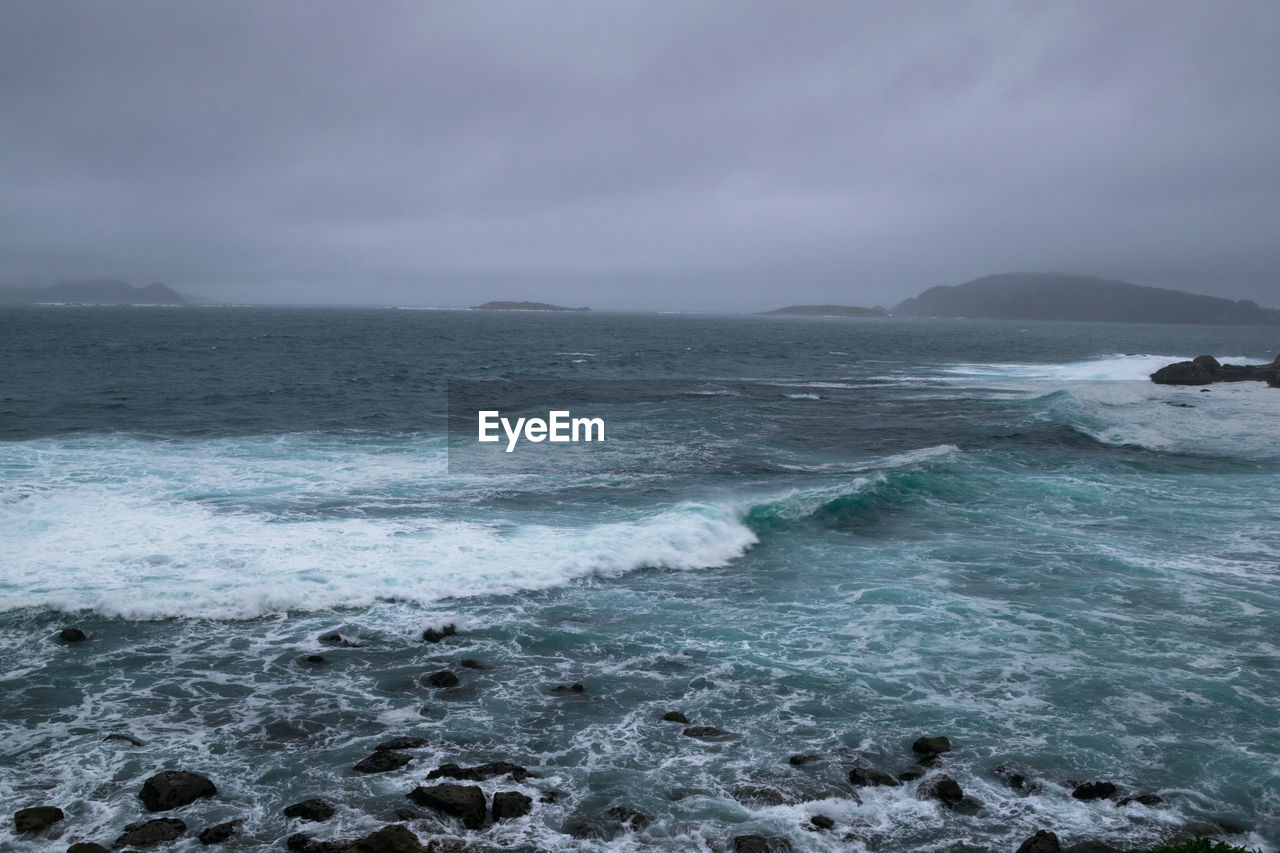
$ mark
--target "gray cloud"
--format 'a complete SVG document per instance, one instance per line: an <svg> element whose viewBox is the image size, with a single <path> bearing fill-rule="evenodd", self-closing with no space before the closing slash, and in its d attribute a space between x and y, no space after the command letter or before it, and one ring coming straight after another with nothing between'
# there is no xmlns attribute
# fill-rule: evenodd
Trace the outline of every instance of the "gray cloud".
<svg viewBox="0 0 1280 853"><path fill-rule="evenodd" d="M890 303L927 287L1006 270L1067 270L1280 304L1280 112L1280 6L1269 2L894 3L778 2L193 3L11 1L0 8L0 281L24 283L103 274L167 283L216 298L458 305L489 298L538 298L606 308L757 309L788 302Z"/></svg>

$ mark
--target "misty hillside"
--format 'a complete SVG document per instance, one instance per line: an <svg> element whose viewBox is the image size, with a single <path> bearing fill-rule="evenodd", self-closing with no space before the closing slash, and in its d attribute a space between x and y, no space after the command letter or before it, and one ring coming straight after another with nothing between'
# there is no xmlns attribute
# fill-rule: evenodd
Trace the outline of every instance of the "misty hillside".
<svg viewBox="0 0 1280 853"><path fill-rule="evenodd" d="M529 301L499 301L487 302L481 305L473 306L473 310L540 311L590 311L589 307L566 307L549 303Z"/></svg>
<svg viewBox="0 0 1280 853"><path fill-rule="evenodd" d="M71 281L23 289L8 287L0 288L0 304L22 304L67 303L102 305L182 305L188 303L181 295L164 284L154 283L140 288L121 280L103 279L95 280Z"/></svg>
<svg viewBox="0 0 1280 853"><path fill-rule="evenodd" d="M892 313L900 316L1191 324L1280 325L1280 310L1266 309L1249 300L1232 300L1085 276L1058 274L1007 273L982 277L959 285L934 287L897 305Z"/></svg>
<svg viewBox="0 0 1280 853"><path fill-rule="evenodd" d="M763 316L800 316L823 317L888 317L888 312L879 307L869 308L856 306L834 305L794 305L757 313Z"/></svg>

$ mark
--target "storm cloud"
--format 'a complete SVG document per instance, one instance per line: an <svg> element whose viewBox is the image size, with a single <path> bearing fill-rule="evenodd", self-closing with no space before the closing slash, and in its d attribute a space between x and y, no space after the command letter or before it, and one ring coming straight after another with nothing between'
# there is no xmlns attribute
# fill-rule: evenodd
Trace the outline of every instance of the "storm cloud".
<svg viewBox="0 0 1280 853"><path fill-rule="evenodd" d="M465 305L488 299L538 299L616 309L754 310L801 302L890 305L925 288L1013 270L1075 272L1280 305L1280 3L1148 2L999 3L701 2L81 2L10 0L0 5L0 283L29 284L105 274L222 300Z"/></svg>

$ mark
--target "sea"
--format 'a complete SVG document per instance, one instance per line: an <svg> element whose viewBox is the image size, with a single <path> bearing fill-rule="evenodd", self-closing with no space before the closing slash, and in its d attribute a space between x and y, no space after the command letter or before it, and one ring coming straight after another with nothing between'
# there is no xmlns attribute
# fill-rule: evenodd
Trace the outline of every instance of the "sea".
<svg viewBox="0 0 1280 853"><path fill-rule="evenodd" d="M0 798L7 810L55 804L66 817L34 837L0 829L0 849L59 852L78 840L110 845L127 824L152 817L180 817L188 831L164 850L200 851L199 830L227 819L245 821L226 849L280 851L293 833L345 840L399 822L428 839L467 839L485 850L730 851L738 835L785 839L795 851L1011 851L1038 829L1130 850L1205 831L1273 853L1280 836L1280 391L1257 381L1199 388L1154 385L1146 377L1159 366L1208 352L1227 362L1271 362L1280 348L1277 328L648 314L236 307L31 307L0 310ZM537 775L479 781L486 794L517 790L532 798L532 812L473 831L406 798L437 766L512 761ZM603 442L479 447L463 409L476 389L519 400L520 415L563 409L603 419ZM146 813L137 795L145 778L172 768L207 774L218 794L161 816ZM393 737L422 738L405 768L360 774L352 766ZM313 824L282 816L284 807L315 796L335 805L334 818ZM952 751L922 765L910 747L919 736L947 736ZM968 800L952 809L928 793L940 773L957 781ZM908 777L898 786L852 787L854 766ZM1118 787L1111 799L1076 799L1076 785L1099 780ZM691 738L671 712L726 734ZM459 684L433 688L425 677L448 669ZM617 806L645 816L621 827ZM69 626L88 639L60 641Z"/></svg>

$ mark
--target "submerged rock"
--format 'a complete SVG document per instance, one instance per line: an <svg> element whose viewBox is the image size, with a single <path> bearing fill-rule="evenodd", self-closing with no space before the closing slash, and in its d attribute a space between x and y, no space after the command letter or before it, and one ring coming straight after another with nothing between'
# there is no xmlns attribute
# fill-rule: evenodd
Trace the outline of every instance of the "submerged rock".
<svg viewBox="0 0 1280 853"><path fill-rule="evenodd" d="M689 722L688 718L682 713L678 711L668 711L660 718L663 721L678 723L687 725Z"/></svg>
<svg viewBox="0 0 1280 853"><path fill-rule="evenodd" d="M353 769L357 772L368 774L394 771L410 763L413 757L405 753L381 749L377 749L374 753L355 764Z"/></svg>
<svg viewBox="0 0 1280 853"><path fill-rule="evenodd" d="M570 821L562 830L575 838L609 841L626 831L640 832L650 824L650 817L642 813L623 806L615 806L603 813L592 817L580 817Z"/></svg>
<svg viewBox="0 0 1280 853"><path fill-rule="evenodd" d="M467 768L451 763L443 765L428 774L427 779L448 778L469 781L481 781L500 776L510 776L515 782L522 782L531 777L537 778L535 774L525 768L506 761L498 761Z"/></svg>
<svg viewBox="0 0 1280 853"><path fill-rule="evenodd" d="M92 842L81 842L70 845L67 849L66 853L111 853L108 847Z"/></svg>
<svg viewBox="0 0 1280 853"><path fill-rule="evenodd" d="M320 822L330 819L335 813L335 807L319 798L312 798L286 807L282 813L287 817L316 822Z"/></svg>
<svg viewBox="0 0 1280 853"><path fill-rule="evenodd" d="M63 628L58 635L58 639L64 643L75 643L87 640L87 636L80 629L74 628Z"/></svg>
<svg viewBox="0 0 1280 853"><path fill-rule="evenodd" d="M561 694L566 693L585 693L585 686L580 682L576 682L570 685L556 685L552 690L553 693Z"/></svg>
<svg viewBox="0 0 1280 853"><path fill-rule="evenodd" d="M442 784L429 787L419 786L409 793L408 797L416 803L461 819L465 826L472 829L477 829L484 825L486 802L482 789L478 786L465 786L453 784Z"/></svg>
<svg viewBox="0 0 1280 853"><path fill-rule="evenodd" d="M64 819L65 815L60 808L52 806L36 806L20 809L14 815L14 826L17 833L37 832L55 823Z"/></svg>
<svg viewBox="0 0 1280 853"><path fill-rule="evenodd" d="M740 737L738 734L720 729L712 726L691 726L684 729L682 735L692 738L706 740L714 740Z"/></svg>
<svg viewBox="0 0 1280 853"><path fill-rule="evenodd" d="M532 809L532 799L525 794L515 791L494 793L492 804L492 817L495 822L500 820L520 817L529 813Z"/></svg>
<svg viewBox="0 0 1280 853"><path fill-rule="evenodd" d="M735 836L732 842L733 853L790 853L793 849L788 839L777 837L768 837L757 834Z"/></svg>
<svg viewBox="0 0 1280 853"><path fill-rule="evenodd" d="M800 766L821 761L821 756L814 754L796 754L789 757L788 762L791 766Z"/></svg>
<svg viewBox="0 0 1280 853"><path fill-rule="evenodd" d="M216 786L207 778L199 774L186 771L163 771L146 780L139 794L144 806L150 811L164 811L184 806L200 798L216 796L217 791Z"/></svg>
<svg viewBox="0 0 1280 853"><path fill-rule="evenodd" d="M860 787L869 787L884 786L895 787L900 785L899 781L887 773L869 768L855 767L848 773L848 779L851 784Z"/></svg>
<svg viewBox="0 0 1280 853"><path fill-rule="evenodd" d="M1117 789L1115 785L1106 781L1097 781L1077 785L1071 795L1078 800L1087 801L1110 798L1116 793Z"/></svg>
<svg viewBox="0 0 1280 853"><path fill-rule="evenodd" d="M448 688L458 686L461 682L454 673L448 670L442 670L422 677L422 683L426 686L434 688Z"/></svg>
<svg viewBox="0 0 1280 853"><path fill-rule="evenodd" d="M347 639L337 632L331 632L318 637L320 643L328 646L342 648L358 648L359 645Z"/></svg>
<svg viewBox="0 0 1280 853"><path fill-rule="evenodd" d="M834 828L835 822L831 817L819 814L811 816L810 821L811 825L816 828L822 830L829 830Z"/></svg>
<svg viewBox="0 0 1280 853"><path fill-rule="evenodd" d="M374 750L381 751L391 751L407 749L417 749L428 745L429 741L424 738L408 736L403 736L384 741L376 746Z"/></svg>
<svg viewBox="0 0 1280 853"><path fill-rule="evenodd" d="M444 850L436 845L425 848L413 832L401 824L392 824L384 827L362 838L344 841L318 841L302 833L293 834L286 841L287 849L296 853L426 853Z"/></svg>
<svg viewBox="0 0 1280 853"><path fill-rule="evenodd" d="M936 799L949 808L954 808L960 805L965 799L963 792L959 784L952 778L944 774L939 774L923 784L919 790L921 794Z"/></svg>
<svg viewBox="0 0 1280 853"><path fill-rule="evenodd" d="M423 641L433 643L437 643L448 637L453 636L458 632L454 623L449 623L439 629L431 628L424 630L422 637Z"/></svg>
<svg viewBox="0 0 1280 853"><path fill-rule="evenodd" d="M787 801L782 793L775 789L764 785L747 784L738 786L731 791L732 798L743 805L758 807L763 806L777 806L782 805Z"/></svg>
<svg viewBox="0 0 1280 853"><path fill-rule="evenodd" d="M475 659L469 658L460 659L459 665L465 668L475 670L488 670L490 667Z"/></svg>
<svg viewBox="0 0 1280 853"><path fill-rule="evenodd" d="M171 818L163 818L137 822L127 825L123 834L114 841L114 847L135 846L147 846L176 839L182 836L186 830L186 824L180 820Z"/></svg>
<svg viewBox="0 0 1280 853"><path fill-rule="evenodd" d="M1140 794L1134 796L1121 798L1116 804L1118 806L1125 806L1135 803L1146 806L1151 807L1164 803L1162 798L1155 794Z"/></svg>
<svg viewBox="0 0 1280 853"><path fill-rule="evenodd" d="M243 819L234 819L207 828L197 835L199 841L206 846L226 842L237 833L244 822Z"/></svg>
<svg viewBox="0 0 1280 853"><path fill-rule="evenodd" d="M125 742L137 747L144 746L144 742L137 738L127 734L115 733L106 735L103 739L103 742L110 742L114 741Z"/></svg>
<svg viewBox="0 0 1280 853"><path fill-rule="evenodd" d="M1026 839L1017 849L1016 853L1060 853L1060 843L1056 834L1050 831L1039 830L1032 836Z"/></svg>

